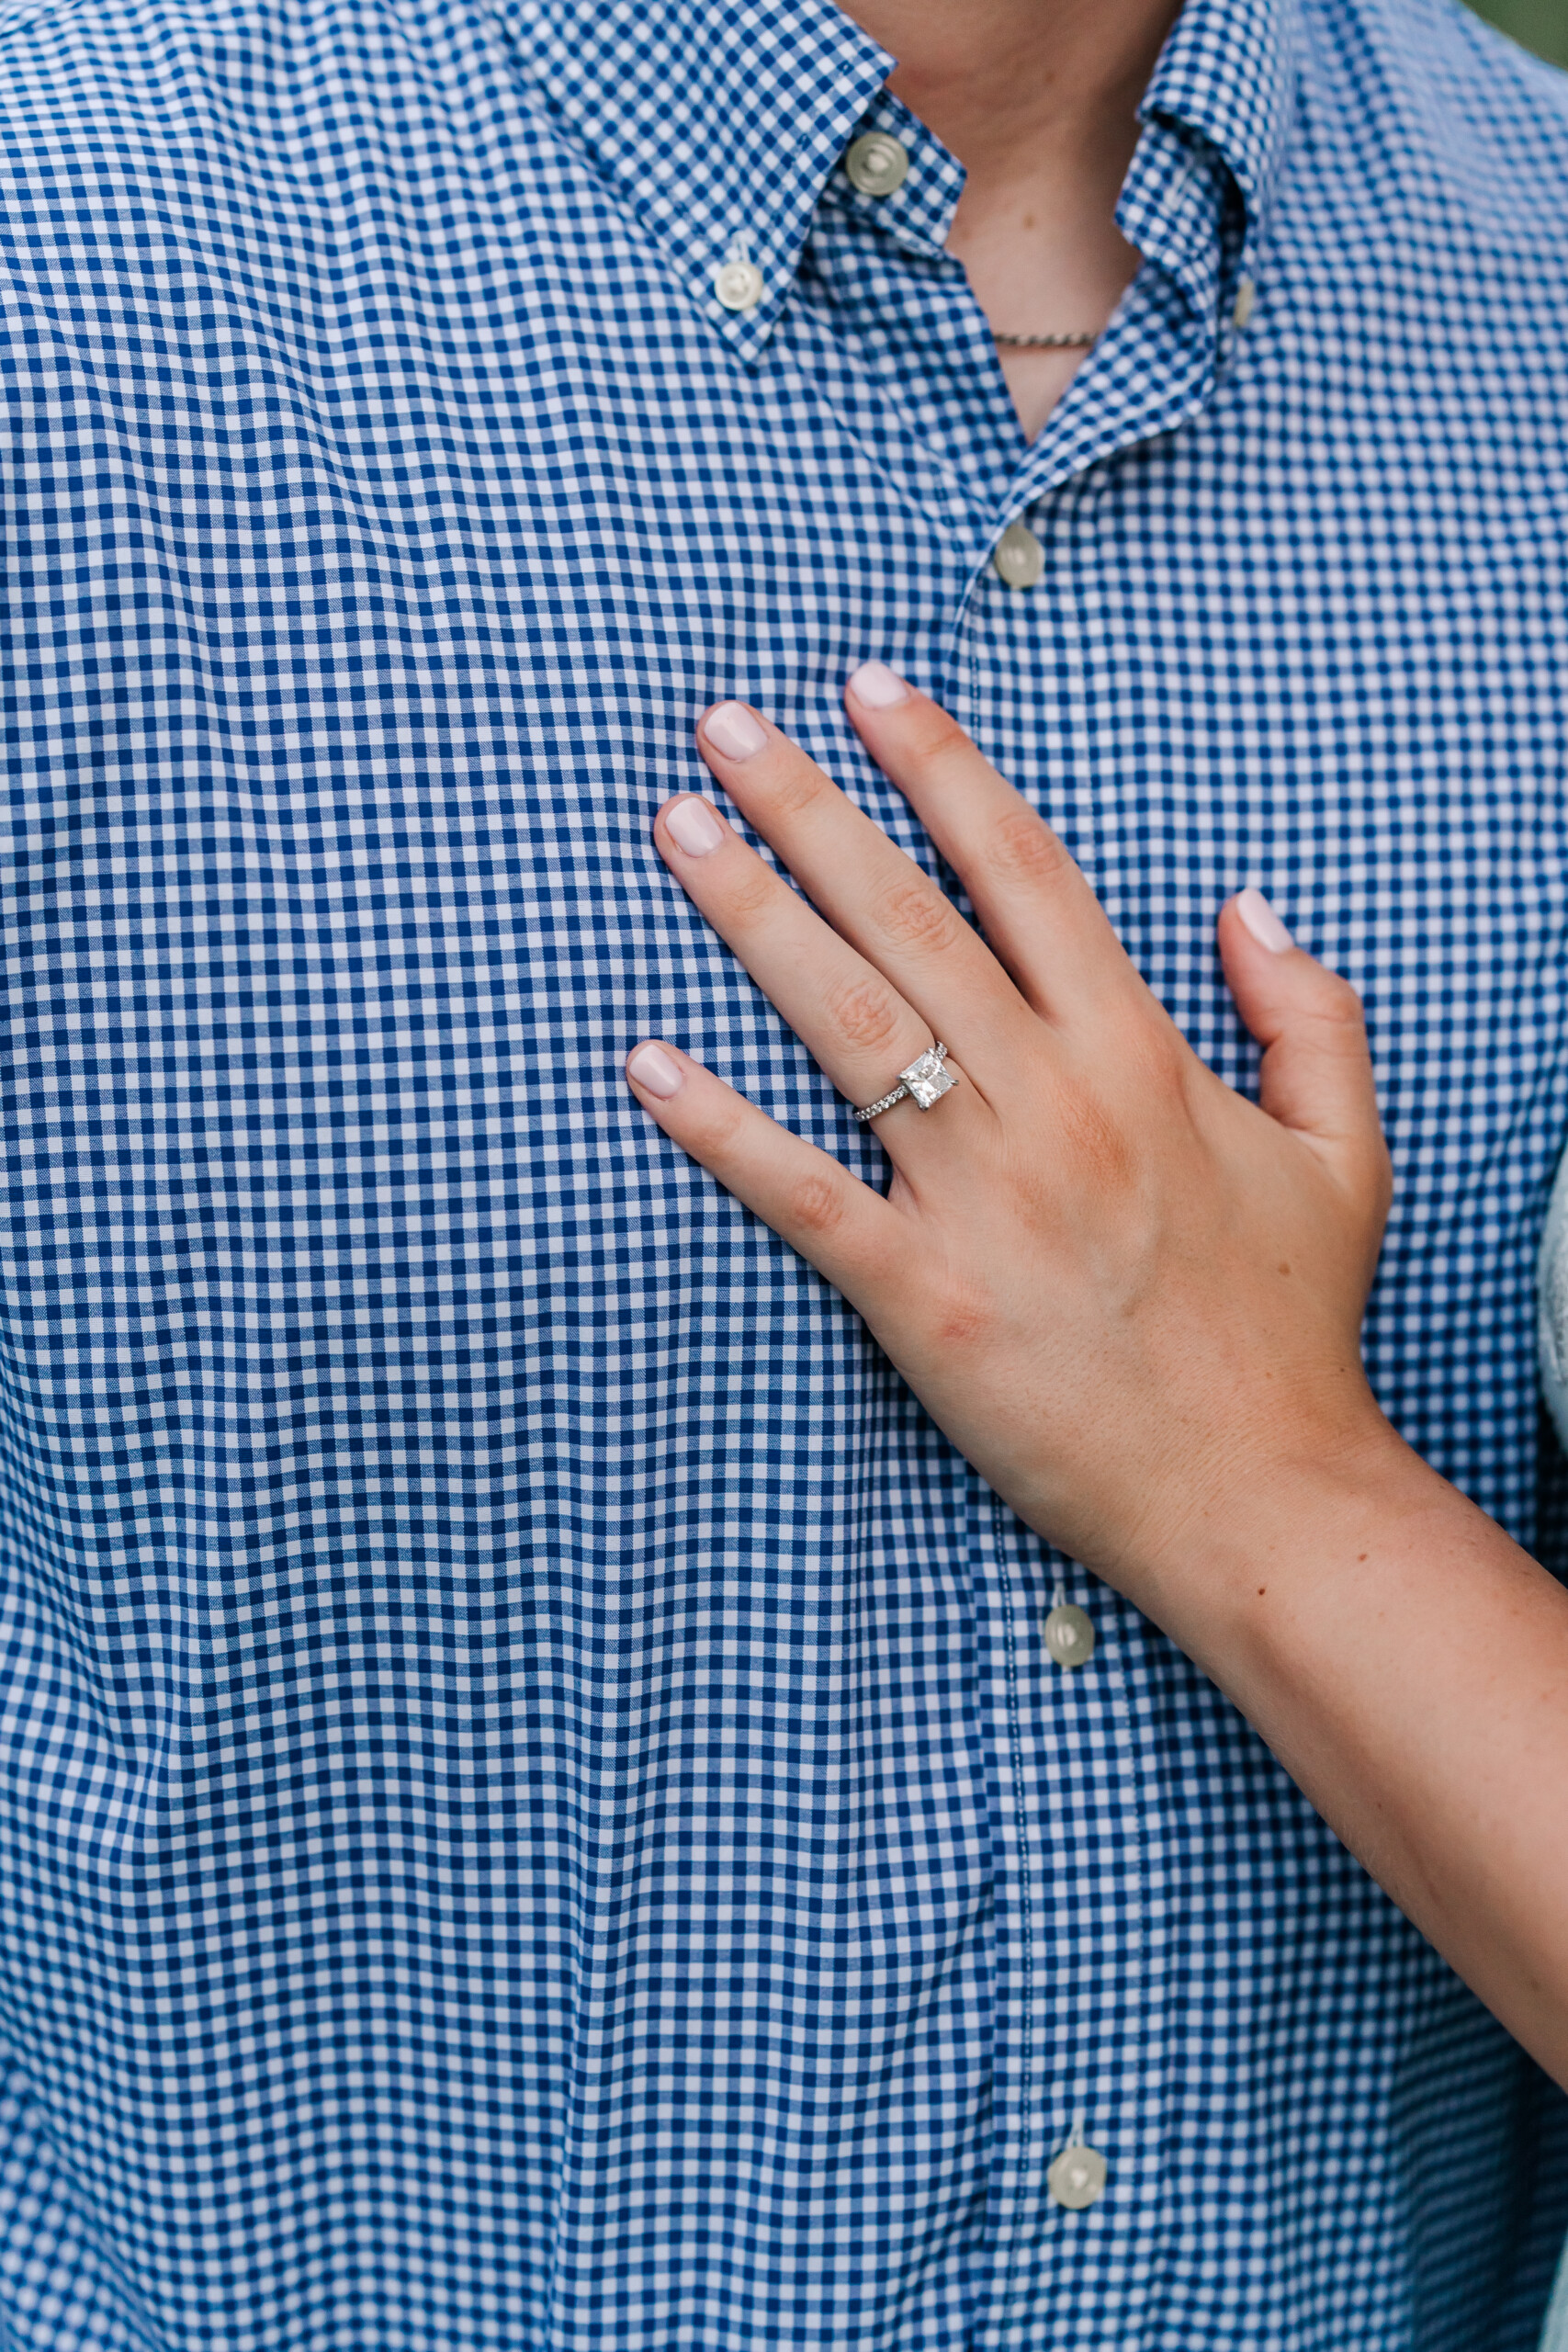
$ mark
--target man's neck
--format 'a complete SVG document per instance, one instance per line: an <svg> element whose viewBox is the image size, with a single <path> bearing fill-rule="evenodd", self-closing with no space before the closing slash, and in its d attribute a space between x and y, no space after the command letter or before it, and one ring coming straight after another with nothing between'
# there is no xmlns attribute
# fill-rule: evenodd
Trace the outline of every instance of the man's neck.
<svg viewBox="0 0 1568 2352"><path fill-rule="evenodd" d="M900 62L889 85L965 166L966 184L949 240L993 326L1015 334L1099 331L1136 268L1138 256L1115 230L1113 212L1137 137L1136 110L1179 0L840 0L848 13ZM1025 431L1032 436L1055 405L1083 354L1004 351L999 355Z"/></svg>

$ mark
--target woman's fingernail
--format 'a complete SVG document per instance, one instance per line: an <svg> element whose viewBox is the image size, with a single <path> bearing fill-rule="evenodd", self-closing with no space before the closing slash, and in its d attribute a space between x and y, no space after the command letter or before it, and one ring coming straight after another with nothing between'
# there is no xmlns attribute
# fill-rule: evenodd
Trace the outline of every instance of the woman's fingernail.
<svg viewBox="0 0 1568 2352"><path fill-rule="evenodd" d="M1262 893L1255 888L1248 887L1239 893L1236 899L1237 911L1248 931L1260 944L1272 952L1279 953L1291 949L1294 944L1290 932Z"/></svg>
<svg viewBox="0 0 1568 2352"><path fill-rule="evenodd" d="M909 700L910 690L907 683L886 665L877 660L863 663L849 679L849 690L862 706L870 709L890 708Z"/></svg>
<svg viewBox="0 0 1568 2352"><path fill-rule="evenodd" d="M678 1067L660 1046L649 1042L638 1047L629 1058L626 1066L628 1076L657 1099L670 1100L680 1091L684 1080Z"/></svg>
<svg viewBox="0 0 1568 2352"><path fill-rule="evenodd" d="M722 755L733 761L744 761L764 748L768 739L765 731L753 714L743 706L732 702L718 706L708 713L702 722L702 731L706 741Z"/></svg>
<svg viewBox="0 0 1568 2352"><path fill-rule="evenodd" d="M678 800L665 812L666 828L678 845L689 855L700 857L710 854L723 844L724 834L716 814L708 804L697 797Z"/></svg>

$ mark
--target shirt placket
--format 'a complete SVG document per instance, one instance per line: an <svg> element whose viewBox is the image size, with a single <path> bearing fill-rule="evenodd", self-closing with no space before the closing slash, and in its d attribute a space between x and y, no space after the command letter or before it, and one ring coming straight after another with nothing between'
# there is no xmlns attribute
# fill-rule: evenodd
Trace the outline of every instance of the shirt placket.
<svg viewBox="0 0 1568 2352"><path fill-rule="evenodd" d="M1150 2280L1141 2251L1159 2204L1162 2060L1158 1799L1139 1713L1141 1619L1077 1564L1051 1551L979 1482L969 1545L994 1840L993 2128L986 2291L977 2312L976 2344L992 2352L1038 2345L1042 2310L1101 2322L1112 2316L1131 2345ZM1074 541L1086 527L1081 485L1029 508L1044 559L1034 588L1010 590L988 560L976 570L954 640L945 698L965 727L1048 813L1091 757L1077 661ZM1083 1611L1090 1638L1053 1651L1046 1629L1058 1605ZM1077 2149L1088 2154L1087 2186L1067 2177Z"/></svg>
<svg viewBox="0 0 1568 2352"><path fill-rule="evenodd" d="M1114 2328L1131 2347L1157 2282L1153 2256L1161 2207L1164 2059L1160 1806L1139 1649L1151 1636L1138 1616L1076 1564L1052 1553L976 1480L969 1544L994 1839L993 2115L984 2290L976 2301L976 2344L994 2352L1037 2345L1043 2310L1057 2324ZM1055 785L1080 786L1092 757L1076 661L1075 571L1092 542L1096 463L1190 414L1211 390L1217 355L1213 310L1222 292L1221 192L1167 129L1145 131L1140 191L1145 222L1157 224L1168 266L1143 272L1114 322L1108 383L1088 369L998 496L976 477L976 560L952 641L945 698L969 731L1050 815ZM964 390L952 346L905 399L937 403L943 369L960 391L959 409L994 405L995 381ZM1047 1643L1046 1624L1058 1603L1083 1610L1091 1633L1073 1652ZM964 416L956 415L948 448L962 464ZM967 292L953 288L954 335L961 331Z"/></svg>
<svg viewBox="0 0 1568 2352"><path fill-rule="evenodd" d="M1156 1635L1080 1566L1049 1551L976 1478L967 1524L986 1773L993 1822L992 2139L974 2340L989 2352L1037 2346L1043 2311L1055 2328L1111 2329L1132 2351L1157 2282L1154 2256L1163 2192L1162 1833L1143 1645ZM970 565L939 691L974 737L1044 810L1081 797L1092 758L1078 663L1077 566L1092 557L1096 468L1141 439L1178 424L1208 397L1221 349L1214 313L1224 291L1223 185L1217 170L1163 124L1146 128L1124 203L1158 263L1140 273L1102 344L1035 443L1025 448L967 283L941 248L956 190L933 164L930 136L885 94L866 119L883 188L829 189L801 288L884 383L909 434L942 461L951 488L947 520L970 538ZM1067 1651L1045 1638L1053 1606L1082 1609L1090 1636ZM897 215L897 192L908 186L923 200Z"/></svg>

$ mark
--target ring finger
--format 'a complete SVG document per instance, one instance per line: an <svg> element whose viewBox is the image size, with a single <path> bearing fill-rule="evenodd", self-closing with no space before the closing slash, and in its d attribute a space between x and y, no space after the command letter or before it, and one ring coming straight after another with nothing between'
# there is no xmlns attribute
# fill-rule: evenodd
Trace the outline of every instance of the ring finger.
<svg viewBox="0 0 1568 2352"><path fill-rule="evenodd" d="M685 796L666 804L655 820L655 842L684 888L845 1097L861 1106L893 1090L900 1071L934 1043L929 1028L882 974L853 949L745 844L707 800ZM949 1136L982 1111L981 1098L968 1082L961 1093L943 1102L942 1125ZM923 1124L914 1105L899 1103L876 1122L880 1136L897 1152L904 1133Z"/></svg>

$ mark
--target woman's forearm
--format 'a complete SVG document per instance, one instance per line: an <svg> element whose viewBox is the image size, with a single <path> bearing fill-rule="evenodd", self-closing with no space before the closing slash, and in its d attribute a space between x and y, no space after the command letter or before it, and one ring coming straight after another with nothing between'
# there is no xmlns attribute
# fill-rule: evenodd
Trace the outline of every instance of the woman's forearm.
<svg viewBox="0 0 1568 2352"><path fill-rule="evenodd" d="M1252 1479L1190 1525L1154 1570L1147 1600L1161 1623L1235 1702L1349 1849L1515 2035L1568 2087L1568 1592L1391 1433L1338 1465L1279 1463L1269 1480Z"/></svg>

